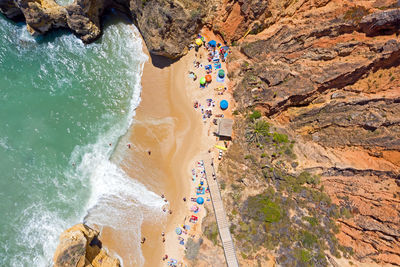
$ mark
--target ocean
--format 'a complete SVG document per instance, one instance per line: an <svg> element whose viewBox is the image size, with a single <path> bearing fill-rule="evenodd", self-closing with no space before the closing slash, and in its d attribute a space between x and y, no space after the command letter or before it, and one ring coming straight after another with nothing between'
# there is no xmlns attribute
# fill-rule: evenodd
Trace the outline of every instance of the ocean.
<svg viewBox="0 0 400 267"><path fill-rule="evenodd" d="M51 266L53 254L58 244L59 235L74 224L84 222L99 229L109 227L121 233L121 243L132 248L132 257L123 260L125 266L142 266L144 261L140 248L140 226L145 216L157 216L164 202L160 197L122 171L117 162L110 161L111 156L121 152L115 150L116 145L129 128L140 100L140 79L144 63L148 57L142 52L142 42L136 29L124 21L108 18L101 39L87 46L69 32L61 30L39 37L30 36L24 23L14 23L1 16L0 21L0 212L0 266Z"/></svg>

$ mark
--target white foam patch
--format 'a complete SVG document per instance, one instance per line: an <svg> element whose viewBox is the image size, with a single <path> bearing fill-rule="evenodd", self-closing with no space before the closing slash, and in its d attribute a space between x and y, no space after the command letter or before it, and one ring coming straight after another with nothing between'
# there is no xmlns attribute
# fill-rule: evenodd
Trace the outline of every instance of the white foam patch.
<svg viewBox="0 0 400 267"><path fill-rule="evenodd" d="M35 253L34 257L27 259L27 255L23 249L20 254L13 257L11 262L11 266L21 266L21 264L30 262L32 266L49 266L54 253L55 247L54 245L58 243L58 239L61 232L65 230L66 222L62 220L58 217L56 212L49 211L39 204L33 205L24 211L23 218L29 218L24 228L17 230L21 231L19 238L16 242L19 246L26 248L31 251L43 251L43 253Z"/></svg>
<svg viewBox="0 0 400 267"><path fill-rule="evenodd" d="M164 214L162 211L162 207L165 203L161 197L150 191L142 184L130 177L120 168L110 160L114 145L110 147L109 142L116 143L119 138L124 135L131 124L136 109L140 102L140 94L141 90L140 79L143 69L143 64L147 57L143 53L139 54L137 51L141 51L142 47L141 39L138 36L138 30L125 29L130 31L124 34L131 35L135 41L128 44L128 51L136 51L135 56L140 55L141 64L130 73L134 76L135 82L128 112L126 112L126 120L120 123L109 132L104 135L99 137L98 141L94 144L83 147L76 147L70 161L75 162L82 155L81 162L78 167L78 172L85 177L90 177L90 189L91 193L86 207L87 213L84 220L88 225L104 227L105 226L113 228L116 235L120 243L132 252L128 259L124 259L124 263L130 265L134 264L140 266L144 265L144 260L141 250L140 242L141 238L141 225L144 220L164 220ZM125 60L130 60L129 56L125 56Z"/></svg>

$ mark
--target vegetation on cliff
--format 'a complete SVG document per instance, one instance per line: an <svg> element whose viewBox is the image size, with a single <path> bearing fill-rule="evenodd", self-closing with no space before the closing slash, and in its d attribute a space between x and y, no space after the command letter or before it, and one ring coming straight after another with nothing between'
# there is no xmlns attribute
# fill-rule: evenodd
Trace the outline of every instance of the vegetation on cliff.
<svg viewBox="0 0 400 267"><path fill-rule="evenodd" d="M293 148L294 142L285 134L271 125L258 115L258 110L248 113L245 109L241 115L236 116L235 132L237 136L220 165L221 182L224 189L223 194L231 223L231 229L239 255L244 259L260 260L266 256L265 249L276 255L278 263L287 266L294 266L304 264L319 266L327 266L327 261L324 251L329 250L331 254L337 257L350 255L353 249L340 246L335 236L339 229L334 220L348 214L348 211L340 210L325 193L319 177L308 172L296 170L297 163ZM257 132L257 138L253 138L255 132Z"/></svg>

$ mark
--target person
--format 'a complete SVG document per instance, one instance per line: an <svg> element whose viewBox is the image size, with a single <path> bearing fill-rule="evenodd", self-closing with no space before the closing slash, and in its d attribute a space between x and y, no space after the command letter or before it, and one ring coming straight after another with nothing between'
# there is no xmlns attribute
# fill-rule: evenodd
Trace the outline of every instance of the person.
<svg viewBox="0 0 400 267"><path fill-rule="evenodd" d="M164 262L167 258L168 260L168 255L166 253L163 258L163 260Z"/></svg>
<svg viewBox="0 0 400 267"><path fill-rule="evenodd" d="M151 155L151 151L149 149L148 151L148 155L150 156Z"/></svg>
<svg viewBox="0 0 400 267"><path fill-rule="evenodd" d="M186 197L183 197L183 201L186 202Z"/></svg>
<svg viewBox="0 0 400 267"><path fill-rule="evenodd" d="M165 242L165 238L163 236L162 240L163 244Z"/></svg>
<svg viewBox="0 0 400 267"><path fill-rule="evenodd" d="M162 193L161 198L165 198L165 195L163 194Z"/></svg>
<svg viewBox="0 0 400 267"><path fill-rule="evenodd" d="M146 238L144 236L141 241L142 245L146 240Z"/></svg>
<svg viewBox="0 0 400 267"><path fill-rule="evenodd" d="M165 234L163 231L161 234L164 238Z"/></svg>
<svg viewBox="0 0 400 267"><path fill-rule="evenodd" d="M169 210L169 214L172 214L172 210Z"/></svg>
<svg viewBox="0 0 400 267"><path fill-rule="evenodd" d="M128 143L127 145L130 150L131 148L131 144Z"/></svg>

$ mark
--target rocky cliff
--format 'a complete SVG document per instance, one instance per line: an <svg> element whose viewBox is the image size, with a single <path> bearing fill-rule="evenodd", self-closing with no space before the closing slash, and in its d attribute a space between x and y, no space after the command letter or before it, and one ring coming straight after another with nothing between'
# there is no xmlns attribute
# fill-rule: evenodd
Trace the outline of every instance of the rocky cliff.
<svg viewBox="0 0 400 267"><path fill-rule="evenodd" d="M335 235L341 246L351 248L354 259L363 262L372 259L380 264L400 265L400 197L399 193L400 179L400 47L399 28L400 11L398 1L366 1L358 2L337 0L333 1L326 0L272 1L253 0L249 1L224 1L217 7L220 19L211 26L234 46L228 65L235 99L238 104L238 114L255 109L260 111L270 123L281 129L295 140L294 151L298 157L293 163L296 168L288 167L289 172L298 173L305 170L320 175L324 190L339 209L349 211L348 216L336 219L341 231ZM242 179L239 175L246 175L248 185L252 184L250 176L238 170L226 173L235 178ZM272 161L264 164L276 168L276 156L272 155Z"/></svg>
<svg viewBox="0 0 400 267"><path fill-rule="evenodd" d="M133 21L141 32L149 50L153 54L165 56L171 58L176 58L182 56L185 52L194 35L198 32L202 25L202 18L204 17L207 5L207 1L197 1L193 2L189 1L165 0L76 0L71 4L64 6L59 5L55 0L0 0L0 11L9 18L14 19L25 19L27 26L29 32L33 35L43 34L53 29L60 28L65 28L69 29L85 42L88 43L95 40L100 36L102 29L101 19L103 14L108 10L115 9L128 15Z"/></svg>
<svg viewBox="0 0 400 267"><path fill-rule="evenodd" d="M60 242L54 256L54 266L57 267L119 267L120 263L118 259L112 257L102 248L100 240L98 238L99 232L88 227L88 226L82 224L78 224L63 232L60 237Z"/></svg>

